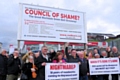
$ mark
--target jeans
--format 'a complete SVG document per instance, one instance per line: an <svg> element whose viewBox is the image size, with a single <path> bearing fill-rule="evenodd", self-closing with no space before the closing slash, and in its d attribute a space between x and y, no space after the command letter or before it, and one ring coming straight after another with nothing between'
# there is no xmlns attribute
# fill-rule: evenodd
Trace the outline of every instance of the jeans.
<svg viewBox="0 0 120 80"><path fill-rule="evenodd" d="M80 76L80 79L78 80L88 80L88 76L87 75L85 76Z"/></svg>
<svg viewBox="0 0 120 80"><path fill-rule="evenodd" d="M18 75L8 75L7 78L7 80L17 80L18 79Z"/></svg>

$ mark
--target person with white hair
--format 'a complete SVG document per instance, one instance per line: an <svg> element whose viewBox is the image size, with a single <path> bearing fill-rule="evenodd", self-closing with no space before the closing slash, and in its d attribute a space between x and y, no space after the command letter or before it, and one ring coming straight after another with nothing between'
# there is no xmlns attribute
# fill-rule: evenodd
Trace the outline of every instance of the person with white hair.
<svg viewBox="0 0 120 80"><path fill-rule="evenodd" d="M6 50L2 50L1 54L0 55L0 80L6 80L7 72L7 61L8 59Z"/></svg>
<svg viewBox="0 0 120 80"><path fill-rule="evenodd" d="M102 51L101 53L102 57L100 58L107 58L107 52L106 51Z"/></svg>
<svg viewBox="0 0 120 80"><path fill-rule="evenodd" d="M100 55L99 54L95 54L94 57L96 58L100 58Z"/></svg>
<svg viewBox="0 0 120 80"><path fill-rule="evenodd" d="M111 52L110 57L116 57L120 58L120 53L115 45L112 49L112 54ZM112 74L112 80L120 80L118 78L118 74Z"/></svg>
<svg viewBox="0 0 120 80"><path fill-rule="evenodd" d="M14 51L13 54L10 55L8 59L8 66L7 64L8 71L7 80L17 80L18 78L18 76L21 72L21 62L19 58L19 52L18 51Z"/></svg>
<svg viewBox="0 0 120 80"><path fill-rule="evenodd" d="M78 51L77 53L79 57L79 67L80 65L79 69L80 67L79 72L80 80L88 80L89 68L88 61L84 56L84 51Z"/></svg>
<svg viewBox="0 0 120 80"><path fill-rule="evenodd" d="M43 46L41 49L41 50L38 54L37 58L35 59L35 63L38 69L38 74L37 79L40 80L38 79L45 80L45 69L46 63L51 62L53 62L51 60L53 59L50 59L50 58L47 53L48 53L48 49L47 46Z"/></svg>
<svg viewBox="0 0 120 80"><path fill-rule="evenodd" d="M103 75L92 75L92 79L95 80L104 80L103 77ZM95 56L95 60L96 59L100 58L100 55L99 54L95 54L94 58Z"/></svg>

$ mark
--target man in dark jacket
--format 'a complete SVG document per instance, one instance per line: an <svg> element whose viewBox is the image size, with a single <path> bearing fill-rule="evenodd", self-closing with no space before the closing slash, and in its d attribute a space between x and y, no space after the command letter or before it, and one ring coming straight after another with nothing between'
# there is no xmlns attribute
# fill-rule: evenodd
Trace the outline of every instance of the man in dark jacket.
<svg viewBox="0 0 120 80"><path fill-rule="evenodd" d="M38 73L37 80L45 80L45 67L46 63L50 62L52 60L48 57L47 52L48 50L46 46L43 46L40 53L39 52L39 56L35 59L35 64L37 65L38 69Z"/></svg>
<svg viewBox="0 0 120 80"><path fill-rule="evenodd" d="M18 76L21 72L21 63L19 57L19 52L18 51L14 51L14 53L9 56L8 61L8 73L7 80L17 80L18 78Z"/></svg>
<svg viewBox="0 0 120 80"><path fill-rule="evenodd" d="M0 55L0 80L6 80L7 70L7 59L8 59L6 55L6 53L7 55L6 50L2 50L2 53Z"/></svg>
<svg viewBox="0 0 120 80"><path fill-rule="evenodd" d="M80 80L88 80L89 69L88 62L86 58L84 58L84 52L82 51L78 51L77 53L79 57L79 62L80 68L79 66L80 69L79 70Z"/></svg>
<svg viewBox="0 0 120 80"><path fill-rule="evenodd" d="M111 55L110 53L110 57L119 57L120 59L120 53L118 51L117 47L113 47L112 50ZM120 80L118 78L118 74L112 74L112 80Z"/></svg>
<svg viewBox="0 0 120 80"><path fill-rule="evenodd" d="M68 50L69 43L66 43L65 45L66 49L65 47L65 53L67 58L67 62L79 62L79 58L75 49L72 49L71 51L71 55L69 55Z"/></svg>

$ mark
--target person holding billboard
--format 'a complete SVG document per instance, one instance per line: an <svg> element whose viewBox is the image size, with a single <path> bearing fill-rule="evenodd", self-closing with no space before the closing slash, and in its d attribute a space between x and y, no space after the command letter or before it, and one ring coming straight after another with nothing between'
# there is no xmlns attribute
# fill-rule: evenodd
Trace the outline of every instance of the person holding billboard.
<svg viewBox="0 0 120 80"><path fill-rule="evenodd" d="M119 57L120 59L120 51L119 53L117 47L114 46L112 49L112 51L110 55L110 57ZM112 74L112 80L120 80L118 78L118 74Z"/></svg>
<svg viewBox="0 0 120 80"><path fill-rule="evenodd" d="M92 79L95 80L104 80L103 77L103 75L92 75ZM96 59L101 57L100 56L99 54L98 54L96 54L94 55Z"/></svg>
<svg viewBox="0 0 120 80"><path fill-rule="evenodd" d="M41 49L40 53L39 51L39 55L35 60L35 64L38 69L38 73L37 80L45 80L45 69L46 63L51 62L51 60L47 54L48 50L49 49L45 46L44 45Z"/></svg>
<svg viewBox="0 0 120 80"><path fill-rule="evenodd" d="M79 70L80 79L78 80L88 80L89 70L88 60L85 58L84 57L84 51L78 51L77 53L79 57L79 67L80 65Z"/></svg>
<svg viewBox="0 0 120 80"><path fill-rule="evenodd" d="M107 52L106 51L102 51L101 54L102 57L100 58L109 58L107 56ZM109 80L109 74L105 75L103 75L103 79L105 80Z"/></svg>

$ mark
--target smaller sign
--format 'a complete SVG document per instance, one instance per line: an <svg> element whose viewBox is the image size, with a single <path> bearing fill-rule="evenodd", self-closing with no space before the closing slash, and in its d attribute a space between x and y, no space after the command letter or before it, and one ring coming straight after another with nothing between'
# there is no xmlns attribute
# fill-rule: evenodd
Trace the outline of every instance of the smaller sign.
<svg viewBox="0 0 120 80"><path fill-rule="evenodd" d="M15 46L11 45L9 47L9 54L12 54L13 53L15 48L13 47Z"/></svg>
<svg viewBox="0 0 120 80"><path fill-rule="evenodd" d="M46 74L45 75L45 80L79 80L79 64L77 63L47 63L45 69Z"/></svg>
<svg viewBox="0 0 120 80"><path fill-rule="evenodd" d="M120 73L120 69L119 66L120 68L119 62L119 58L100 58L98 59L90 59L89 61L90 75L97 75L110 74L119 74Z"/></svg>

